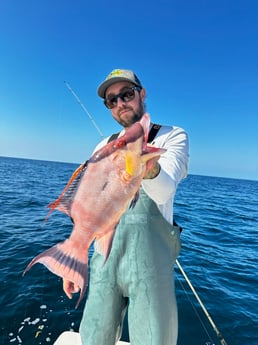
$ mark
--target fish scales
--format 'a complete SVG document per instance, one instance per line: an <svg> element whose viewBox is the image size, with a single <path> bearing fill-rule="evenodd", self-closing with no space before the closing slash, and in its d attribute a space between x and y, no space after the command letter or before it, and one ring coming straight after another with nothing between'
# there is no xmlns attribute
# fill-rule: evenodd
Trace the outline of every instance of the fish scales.
<svg viewBox="0 0 258 345"><path fill-rule="evenodd" d="M105 263L109 255L116 226L128 207L135 204L142 179L146 171L147 161L165 152L166 150L147 145L150 119L148 114L144 114L141 120L128 128L122 136L107 144L99 150L85 163L80 166L73 174L59 198L48 205L50 213L55 209L65 213L73 219L73 229L69 238L45 251L32 259L26 268L24 274L36 263L43 263L50 271L66 280L70 281L80 288L80 295L76 305L77 308L85 293L88 282L88 251L91 244L95 239L95 248L103 255Z"/></svg>

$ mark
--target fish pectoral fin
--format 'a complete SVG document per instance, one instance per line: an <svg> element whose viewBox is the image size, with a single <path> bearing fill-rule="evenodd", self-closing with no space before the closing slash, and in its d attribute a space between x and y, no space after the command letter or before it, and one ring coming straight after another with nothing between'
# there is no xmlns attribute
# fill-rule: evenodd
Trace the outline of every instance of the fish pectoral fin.
<svg viewBox="0 0 258 345"><path fill-rule="evenodd" d="M84 295L85 294L88 282L88 249L84 247L83 250L79 246L74 244L70 239L65 241L54 246L35 257L29 264L24 271L23 276L35 263L40 263L44 265L53 273L73 283L80 288L80 296L77 302L76 307L77 308Z"/></svg>
<svg viewBox="0 0 258 345"><path fill-rule="evenodd" d="M114 230L110 230L112 231L108 231L107 233L100 237L95 240L94 245L95 250L104 257L104 265L106 261L107 260L111 250L113 238L114 236Z"/></svg>
<svg viewBox="0 0 258 345"><path fill-rule="evenodd" d="M138 172L140 164L139 156L134 153L135 152L130 151L126 151L125 156L125 169L127 173L131 176L133 176Z"/></svg>
<svg viewBox="0 0 258 345"><path fill-rule="evenodd" d="M167 150L162 148L158 148L151 146L148 145L145 152L144 153L141 157L141 162L144 164L148 163L146 162L148 161L155 157L157 157L166 152Z"/></svg>

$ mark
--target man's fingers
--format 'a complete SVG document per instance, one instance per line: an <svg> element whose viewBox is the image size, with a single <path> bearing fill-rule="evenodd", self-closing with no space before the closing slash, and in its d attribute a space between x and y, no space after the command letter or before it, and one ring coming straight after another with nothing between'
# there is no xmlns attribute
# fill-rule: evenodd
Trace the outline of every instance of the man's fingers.
<svg viewBox="0 0 258 345"><path fill-rule="evenodd" d="M75 293L79 292L80 290L79 286L75 285L74 284L74 283L68 280L64 279L63 280L63 289L65 293L69 299L72 299L72 294Z"/></svg>

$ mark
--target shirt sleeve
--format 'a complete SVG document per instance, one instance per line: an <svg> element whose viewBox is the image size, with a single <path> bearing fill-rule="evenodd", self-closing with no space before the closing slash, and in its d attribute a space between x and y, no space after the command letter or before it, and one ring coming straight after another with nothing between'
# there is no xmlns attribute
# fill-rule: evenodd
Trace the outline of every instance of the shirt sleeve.
<svg viewBox="0 0 258 345"><path fill-rule="evenodd" d="M173 198L177 187L180 181L187 176L189 153L189 146L188 135L182 128L176 127L168 127L162 126L157 136L152 144L157 147L163 148L167 150L164 154L162 154L158 162L159 162L161 168L159 173L154 179L144 179L142 182L142 186L145 191L154 202L159 205L163 205L167 203L169 199Z"/></svg>

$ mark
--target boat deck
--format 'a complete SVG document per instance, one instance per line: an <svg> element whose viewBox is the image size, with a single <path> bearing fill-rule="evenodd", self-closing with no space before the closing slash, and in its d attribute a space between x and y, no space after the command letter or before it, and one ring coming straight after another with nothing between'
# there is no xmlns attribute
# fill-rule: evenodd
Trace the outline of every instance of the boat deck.
<svg viewBox="0 0 258 345"><path fill-rule="evenodd" d="M82 345L81 339L79 333L76 332L66 331L60 335L53 345ZM118 344L116 345L128 345L131 343L120 341L116 343Z"/></svg>

